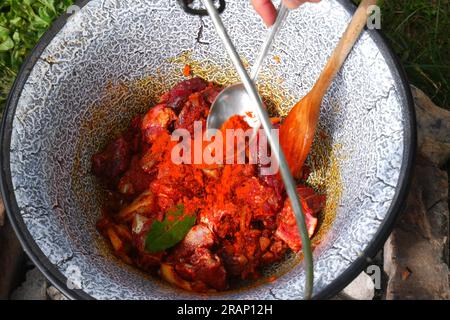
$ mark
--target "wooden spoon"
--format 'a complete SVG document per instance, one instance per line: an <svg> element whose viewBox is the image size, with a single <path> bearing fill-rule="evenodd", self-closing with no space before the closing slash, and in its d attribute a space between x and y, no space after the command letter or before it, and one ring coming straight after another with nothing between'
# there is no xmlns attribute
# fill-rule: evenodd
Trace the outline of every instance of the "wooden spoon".
<svg viewBox="0 0 450 320"><path fill-rule="evenodd" d="M280 127L280 143L284 152L292 174L296 178L300 178L303 165L310 150L314 137L319 118L321 102L330 85L343 64L367 22L367 20L370 15L369 7L376 4L377 0L362 0L347 28L311 91L293 107Z"/></svg>

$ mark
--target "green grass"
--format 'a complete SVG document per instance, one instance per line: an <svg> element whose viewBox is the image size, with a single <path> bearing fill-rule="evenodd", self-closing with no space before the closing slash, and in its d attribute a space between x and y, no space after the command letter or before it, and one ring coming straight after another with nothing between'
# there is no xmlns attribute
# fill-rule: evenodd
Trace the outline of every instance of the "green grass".
<svg viewBox="0 0 450 320"><path fill-rule="evenodd" d="M53 21L73 3L73 0L0 0L0 112L1 112L8 93L24 59Z"/></svg>
<svg viewBox="0 0 450 320"><path fill-rule="evenodd" d="M450 31L449 18L449 0L380 0L382 19L382 29L389 40L394 50L401 60L411 83L425 91L435 103L449 110L450 90L449 78L450 70L450 58L449 35ZM22 63L26 56L55 18L66 10L68 6L72 4L73 0L0 0L0 112L1 112L8 93Z"/></svg>
<svg viewBox="0 0 450 320"><path fill-rule="evenodd" d="M450 90L450 43L449 0L378 0L381 8L381 22L382 30L388 39L395 52L400 59L407 73L410 82L422 90L438 105L449 110Z"/></svg>

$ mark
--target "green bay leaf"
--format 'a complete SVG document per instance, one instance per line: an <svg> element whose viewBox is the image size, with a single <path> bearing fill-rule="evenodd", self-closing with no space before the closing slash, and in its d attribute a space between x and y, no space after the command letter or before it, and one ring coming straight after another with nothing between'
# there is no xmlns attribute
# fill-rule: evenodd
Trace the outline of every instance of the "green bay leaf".
<svg viewBox="0 0 450 320"><path fill-rule="evenodd" d="M168 211L163 221L162 222L158 221L153 222L149 232L147 235L145 244L146 252L154 253L163 251L174 246L183 239L196 222L196 214L185 214L183 205L177 205L176 207Z"/></svg>

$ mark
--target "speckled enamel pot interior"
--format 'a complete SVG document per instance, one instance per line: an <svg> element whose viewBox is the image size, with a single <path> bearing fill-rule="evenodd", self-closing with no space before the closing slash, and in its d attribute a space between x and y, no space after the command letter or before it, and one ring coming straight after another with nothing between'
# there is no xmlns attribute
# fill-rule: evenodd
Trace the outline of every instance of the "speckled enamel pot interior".
<svg viewBox="0 0 450 320"><path fill-rule="evenodd" d="M90 157L135 115L150 106L150 98L144 103L146 92L136 88L154 86L160 78L162 88L170 87L176 79L171 76L179 67L170 60L188 52L195 61L207 61L229 69L230 63L209 19L187 15L174 0L93 0L77 3L81 9L76 14L63 16L42 39L24 66L12 90L4 116L2 130L2 190L10 219L27 253L52 282L70 298L128 299L302 299L305 275L301 263L283 273L275 282L244 286L240 289L207 296L180 291L123 264L109 253L104 242L95 229L95 223L100 215L99 185L90 173ZM314 250L315 272L315 298L331 297L361 272L369 257L375 254L387 237L405 196L413 159L415 142L415 121L408 84L393 56L378 32L365 30L323 101L320 123L330 135L333 145L339 145L339 169L342 180L342 192L333 223ZM292 12L276 43L273 54L277 59L270 58L265 68L273 74L261 80L284 79L279 86L295 98L302 98L311 88L355 9L346 1L324 0L318 4L308 4ZM222 17L241 55L251 64L264 37L266 30L246 0L229 1ZM147 88L149 95L158 88Z"/></svg>

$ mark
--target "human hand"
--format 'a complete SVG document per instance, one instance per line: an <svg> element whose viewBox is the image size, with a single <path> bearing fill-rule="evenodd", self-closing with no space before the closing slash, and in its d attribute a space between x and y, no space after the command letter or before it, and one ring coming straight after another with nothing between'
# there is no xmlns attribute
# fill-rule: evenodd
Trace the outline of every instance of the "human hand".
<svg viewBox="0 0 450 320"><path fill-rule="evenodd" d="M252 4L256 11L263 19L267 26L273 25L276 19L277 11L271 0L252 0ZM293 9L297 8L301 5L306 2L318 2L321 0L283 0L284 5L288 8Z"/></svg>

